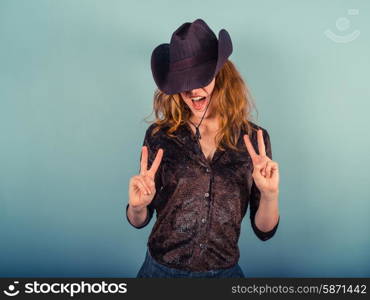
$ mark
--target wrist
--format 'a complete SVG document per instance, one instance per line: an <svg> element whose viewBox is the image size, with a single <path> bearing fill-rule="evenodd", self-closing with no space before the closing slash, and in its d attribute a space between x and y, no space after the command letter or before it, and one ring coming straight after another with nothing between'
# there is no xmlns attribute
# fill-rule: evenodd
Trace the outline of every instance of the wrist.
<svg viewBox="0 0 370 300"><path fill-rule="evenodd" d="M133 213L138 214L142 214L145 210L146 212L147 206L148 205L137 205L135 206L131 204L129 204L129 209L131 209Z"/></svg>
<svg viewBox="0 0 370 300"><path fill-rule="evenodd" d="M269 201L278 200L279 194L279 190L271 192L265 192L261 191L261 200L265 200Z"/></svg>

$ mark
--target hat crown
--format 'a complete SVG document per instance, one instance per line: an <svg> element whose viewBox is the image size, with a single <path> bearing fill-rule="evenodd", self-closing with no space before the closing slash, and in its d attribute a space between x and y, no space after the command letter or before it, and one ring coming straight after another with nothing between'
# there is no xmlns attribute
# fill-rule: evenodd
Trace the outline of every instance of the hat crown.
<svg viewBox="0 0 370 300"><path fill-rule="evenodd" d="M210 57L211 56L217 55L218 47L218 39L214 33L202 19L198 19L191 23L187 22L180 26L172 35L170 43L169 52L169 59L171 63L185 59L191 57L209 53Z"/></svg>
<svg viewBox="0 0 370 300"><path fill-rule="evenodd" d="M154 80L159 90L169 95L205 86L216 76L232 52L232 42L229 34L225 29L221 29L218 33L218 39L214 33L202 19L197 19L193 22L183 23L172 35L170 43L163 43L159 45L152 51L151 60L151 69Z"/></svg>

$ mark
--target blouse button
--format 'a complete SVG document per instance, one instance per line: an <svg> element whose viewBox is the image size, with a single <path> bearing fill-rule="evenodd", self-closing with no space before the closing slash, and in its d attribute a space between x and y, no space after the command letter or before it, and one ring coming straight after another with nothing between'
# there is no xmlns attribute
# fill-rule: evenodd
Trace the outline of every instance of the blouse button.
<svg viewBox="0 0 370 300"><path fill-rule="evenodd" d="M206 172L209 173L210 173L210 169L208 168L206 168Z"/></svg>
<svg viewBox="0 0 370 300"><path fill-rule="evenodd" d="M201 221L202 223L206 223L206 219L204 218L202 218Z"/></svg>
<svg viewBox="0 0 370 300"><path fill-rule="evenodd" d="M209 192L205 193L205 197L209 197L209 193L207 193Z"/></svg>

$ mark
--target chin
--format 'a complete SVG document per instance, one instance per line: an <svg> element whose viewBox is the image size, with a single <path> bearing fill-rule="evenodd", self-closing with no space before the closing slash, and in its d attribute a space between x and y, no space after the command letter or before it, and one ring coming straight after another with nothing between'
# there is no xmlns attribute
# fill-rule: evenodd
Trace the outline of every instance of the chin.
<svg viewBox="0 0 370 300"><path fill-rule="evenodd" d="M204 118L203 115L205 111L205 109L202 111L193 111L193 115L200 119L202 118L203 116L203 120L204 119L208 117L210 113L209 112L209 111L206 112L204 116Z"/></svg>

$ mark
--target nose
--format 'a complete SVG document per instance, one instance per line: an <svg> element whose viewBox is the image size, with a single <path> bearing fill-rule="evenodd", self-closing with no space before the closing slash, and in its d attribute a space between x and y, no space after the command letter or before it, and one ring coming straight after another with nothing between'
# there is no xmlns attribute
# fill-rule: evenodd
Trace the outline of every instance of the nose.
<svg viewBox="0 0 370 300"><path fill-rule="evenodd" d="M191 96L197 95L197 91L200 89L192 89L194 90L187 91L186 94L188 97L193 97Z"/></svg>

